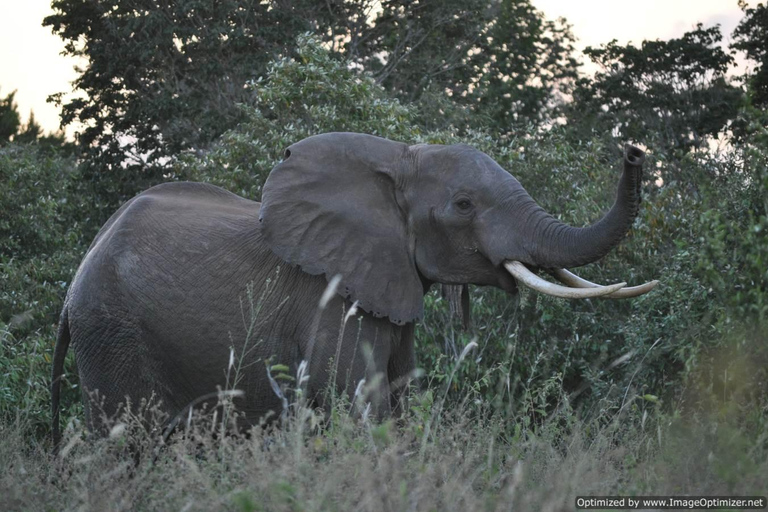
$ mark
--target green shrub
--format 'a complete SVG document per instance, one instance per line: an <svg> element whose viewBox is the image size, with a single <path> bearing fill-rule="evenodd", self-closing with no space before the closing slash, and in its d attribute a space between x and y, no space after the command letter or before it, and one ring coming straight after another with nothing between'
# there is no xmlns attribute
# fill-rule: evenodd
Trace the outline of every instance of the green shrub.
<svg viewBox="0 0 768 512"><path fill-rule="evenodd" d="M0 422L22 418L41 435L49 428L49 404L50 364L59 314L68 285L85 250L77 217L79 201L72 201L71 186L75 164L73 158L60 155L52 149L42 149L35 145L10 145L0 148L0 209L3 213L0 226ZM74 394L69 390L65 397L65 407L75 402ZM73 366L70 358L67 368L71 375Z"/></svg>

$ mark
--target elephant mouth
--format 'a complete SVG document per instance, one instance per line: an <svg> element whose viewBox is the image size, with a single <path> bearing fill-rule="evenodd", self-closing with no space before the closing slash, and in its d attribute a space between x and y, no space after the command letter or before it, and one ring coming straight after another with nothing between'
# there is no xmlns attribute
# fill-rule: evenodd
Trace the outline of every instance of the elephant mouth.
<svg viewBox="0 0 768 512"><path fill-rule="evenodd" d="M511 260L506 260L503 266L515 280L539 292L556 297L573 299L592 298L598 297L602 298L619 299L636 297L647 293L658 285L658 281L654 280L637 286L627 287L627 282L622 282L611 285L600 285L584 279L563 268L548 271L554 278L567 286L550 282L540 277L530 270L522 262Z"/></svg>

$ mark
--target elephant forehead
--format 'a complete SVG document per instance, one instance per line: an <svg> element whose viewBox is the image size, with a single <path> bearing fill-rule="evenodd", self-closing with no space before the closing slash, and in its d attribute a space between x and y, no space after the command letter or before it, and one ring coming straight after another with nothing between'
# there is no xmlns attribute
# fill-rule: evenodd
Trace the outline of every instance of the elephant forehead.
<svg viewBox="0 0 768 512"><path fill-rule="evenodd" d="M509 187L519 187L519 183L506 171L502 168L491 158L478 150L472 150L455 151L427 157L422 160L418 175L418 184L413 191L421 197L434 197L442 199L460 192L466 192L477 198L492 201L509 191Z"/></svg>
<svg viewBox="0 0 768 512"><path fill-rule="evenodd" d="M424 176L434 176L442 180L446 185L472 183L484 183L489 185L502 179L509 174L490 157L484 153L468 146L449 146L447 147L440 147L433 151L426 151L420 165L420 174Z"/></svg>

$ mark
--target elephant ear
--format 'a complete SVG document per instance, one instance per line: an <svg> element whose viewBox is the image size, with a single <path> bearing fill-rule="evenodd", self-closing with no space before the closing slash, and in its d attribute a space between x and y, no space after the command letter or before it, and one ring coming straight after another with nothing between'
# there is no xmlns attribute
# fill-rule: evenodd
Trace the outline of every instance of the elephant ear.
<svg viewBox="0 0 768 512"><path fill-rule="evenodd" d="M394 323L400 325L422 318L423 312L423 286L415 265L411 241L408 234L406 214L397 202L402 196L396 188L409 147L403 144L368 135L345 133L329 133L304 139L286 149L284 160L273 169L264 185L260 219L265 240L275 254L288 263L299 265L305 272L315 275L324 274L327 280L338 274L342 278L337 293L358 303L360 307L377 317L387 316Z"/></svg>

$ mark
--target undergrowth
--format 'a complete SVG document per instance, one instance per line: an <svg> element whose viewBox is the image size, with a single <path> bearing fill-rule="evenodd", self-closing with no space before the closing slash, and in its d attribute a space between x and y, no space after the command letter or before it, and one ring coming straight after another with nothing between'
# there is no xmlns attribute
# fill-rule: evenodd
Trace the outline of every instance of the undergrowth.
<svg viewBox="0 0 768 512"><path fill-rule="evenodd" d="M577 495L656 494L759 495L767 490L764 477L768 472L768 411L753 407L741 408L739 398L747 389L734 389L724 401L712 380L703 374L689 400L698 404L695 414L667 413L658 407L641 407L653 401L641 396L629 396L626 408L585 418L570 407L567 395L558 396L561 406L544 419L536 415L536 400L525 401L514 417L499 411L468 389L461 400L445 402L452 375L440 383L424 382L425 390L413 389L406 410L400 418L379 422L365 414L365 404L334 396L327 412L309 407L300 392L281 423L237 433L238 414L225 392L217 407L193 411L169 436L162 436L162 416L156 404L142 404L137 410L107 421L106 437L91 437L75 416L70 418L58 456L52 456L48 442L34 441L22 416L0 426L0 510L289 510L569 510Z"/></svg>

